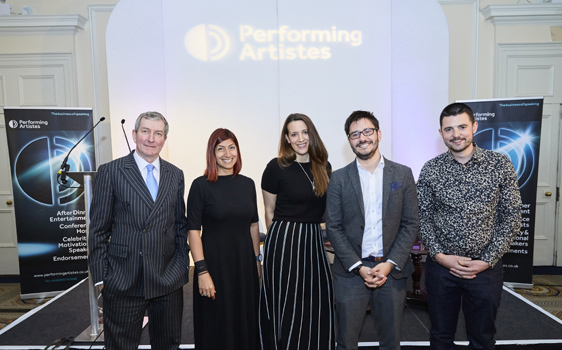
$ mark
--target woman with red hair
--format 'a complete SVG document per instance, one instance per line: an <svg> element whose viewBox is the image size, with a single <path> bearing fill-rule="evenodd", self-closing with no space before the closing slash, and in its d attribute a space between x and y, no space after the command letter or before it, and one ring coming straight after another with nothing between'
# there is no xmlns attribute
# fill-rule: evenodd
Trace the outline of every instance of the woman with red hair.
<svg viewBox="0 0 562 350"><path fill-rule="evenodd" d="M257 258L259 254L259 232L255 185L252 179L239 174L242 167L242 160L236 136L227 129L219 128L212 133L208 142L206 161L207 165L204 175L194 180L189 193L187 205L188 229L188 237L195 266L193 295L195 347L199 350L216 349L218 350L259 349L258 318L259 280L261 265Z"/></svg>

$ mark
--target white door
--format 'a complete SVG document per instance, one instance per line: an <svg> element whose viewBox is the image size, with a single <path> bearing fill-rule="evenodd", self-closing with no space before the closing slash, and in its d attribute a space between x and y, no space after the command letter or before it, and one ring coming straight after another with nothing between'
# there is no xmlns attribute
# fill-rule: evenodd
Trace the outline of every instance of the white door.
<svg viewBox="0 0 562 350"><path fill-rule="evenodd" d="M562 142L561 136L560 105L562 101L562 43L558 42L551 43L521 44L514 43L504 44L498 44L496 72L496 97L544 97L544 102L540 148L537 190L537 199L533 266L543 266L562 265L562 242L561 213L557 206L556 195L562 173L559 173Z"/></svg>
<svg viewBox="0 0 562 350"><path fill-rule="evenodd" d="M560 111L561 113L560 104L549 104L545 103L543 107L543 112L538 175L535 230L534 251L533 265L538 266L550 266L555 265L556 249L557 202L556 199L558 179L558 161L560 158Z"/></svg>
<svg viewBox="0 0 562 350"><path fill-rule="evenodd" d="M0 55L0 275L10 275L19 274L19 268L17 248L17 238L14 209L17 204L13 202L11 172L6 134L6 129L3 107L8 106L33 107L61 107L74 104L74 85L71 78L72 66L71 55L66 54L44 55Z"/></svg>

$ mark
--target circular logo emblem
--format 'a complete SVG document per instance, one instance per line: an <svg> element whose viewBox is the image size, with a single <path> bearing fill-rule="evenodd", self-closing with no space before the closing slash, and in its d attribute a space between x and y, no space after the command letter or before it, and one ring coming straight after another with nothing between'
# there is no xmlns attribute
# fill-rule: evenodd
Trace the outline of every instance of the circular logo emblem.
<svg viewBox="0 0 562 350"><path fill-rule="evenodd" d="M14 129L18 127L18 122L15 120L10 120L9 122L9 126Z"/></svg>
<svg viewBox="0 0 562 350"><path fill-rule="evenodd" d="M187 50L193 57L203 61L214 61L219 60L227 54L230 48L230 40L226 32L221 28L215 25L209 24L208 25L202 24L196 26L189 30L185 36L184 43Z"/></svg>
<svg viewBox="0 0 562 350"><path fill-rule="evenodd" d="M535 148L531 137L524 132L507 128L488 128L477 132L474 136L474 141L479 145L485 148L504 154L510 159L514 166L520 186L520 188L524 187L534 173L537 157Z"/></svg>
<svg viewBox="0 0 562 350"><path fill-rule="evenodd" d="M67 187L60 188L57 182L56 175L63 159L74 145L75 140L71 140L65 137L56 136L52 138L45 136L32 140L23 147L17 155L14 163L14 179L23 193L31 200L48 206L63 205L77 200L83 194L83 189L79 188L79 184L70 180ZM68 160L71 170L80 172L94 170L93 162L87 148L78 147ZM93 145L93 138L88 142Z"/></svg>

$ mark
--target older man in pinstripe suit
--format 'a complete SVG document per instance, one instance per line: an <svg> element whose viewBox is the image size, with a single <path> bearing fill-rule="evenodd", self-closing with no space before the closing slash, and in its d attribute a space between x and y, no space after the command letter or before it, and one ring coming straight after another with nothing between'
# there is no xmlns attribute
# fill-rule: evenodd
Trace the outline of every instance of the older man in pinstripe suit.
<svg viewBox="0 0 562 350"><path fill-rule="evenodd" d="M158 157L166 140L169 128L166 119L158 112L145 112L138 117L133 132L136 150L126 156L100 166L95 183L90 213L89 264L93 281L102 291L104 302L104 330L107 349L138 349L144 314L148 311L150 336L152 349L177 349L181 341L181 325L183 306L182 286L187 283L189 265L184 194L184 178L182 170Z"/></svg>

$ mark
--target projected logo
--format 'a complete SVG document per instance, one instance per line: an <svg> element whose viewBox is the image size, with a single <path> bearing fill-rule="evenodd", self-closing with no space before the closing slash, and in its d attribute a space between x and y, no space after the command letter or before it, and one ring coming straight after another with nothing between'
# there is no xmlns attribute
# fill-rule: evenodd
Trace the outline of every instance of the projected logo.
<svg viewBox="0 0 562 350"><path fill-rule="evenodd" d="M287 25L281 25L275 28L257 28L251 25L239 25L238 41L231 42L228 33L219 26L202 24L194 27L188 31L184 38L184 44L188 52L194 57L203 61L216 61L225 57L233 45L237 46L234 51L239 50L237 55L240 61L287 60L329 60L333 54L332 49L338 47L346 49L362 46L362 31L342 29L333 26L316 29L307 29L293 28Z"/></svg>
<svg viewBox="0 0 562 350"><path fill-rule="evenodd" d="M10 120L9 122L9 126L13 129L17 128L18 126L18 122L15 120Z"/></svg>
<svg viewBox="0 0 562 350"><path fill-rule="evenodd" d="M221 28L215 25L209 24L208 25L202 24L194 27L186 33L184 41L187 51L194 57L203 61L214 61L219 60L226 56L230 48L230 40L228 34Z"/></svg>
<svg viewBox="0 0 562 350"><path fill-rule="evenodd" d="M69 188L58 191L57 186L56 175L64 158L68 152L74 145L72 141L62 137L40 137L30 142L22 148L15 160L15 169L14 180L25 195L30 199L41 204L49 206L66 204L78 199L83 192L82 188ZM73 152L68 161L71 171L93 171L93 166L89 155L84 148L79 145ZM78 187L77 183L70 181L66 184L70 187Z"/></svg>
<svg viewBox="0 0 562 350"><path fill-rule="evenodd" d="M521 189L524 187L534 173L538 161L535 148L533 141L534 136L530 132L505 128L488 128L474 134L474 141L479 145L484 148L496 151L505 155L510 159L514 166Z"/></svg>

